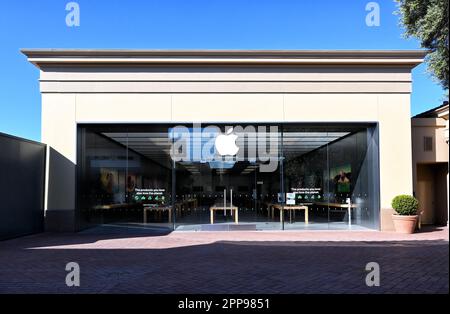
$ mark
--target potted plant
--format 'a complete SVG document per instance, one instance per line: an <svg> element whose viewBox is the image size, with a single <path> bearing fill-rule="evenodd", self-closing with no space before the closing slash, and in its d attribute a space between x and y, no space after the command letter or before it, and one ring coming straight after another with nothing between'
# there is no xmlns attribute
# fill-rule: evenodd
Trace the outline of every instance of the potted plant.
<svg viewBox="0 0 450 314"><path fill-rule="evenodd" d="M412 196L408 195L397 195L392 201L392 206L396 213L393 216L393 221L396 232L409 234L413 233L416 227L418 216L417 212L419 204L418 200Z"/></svg>

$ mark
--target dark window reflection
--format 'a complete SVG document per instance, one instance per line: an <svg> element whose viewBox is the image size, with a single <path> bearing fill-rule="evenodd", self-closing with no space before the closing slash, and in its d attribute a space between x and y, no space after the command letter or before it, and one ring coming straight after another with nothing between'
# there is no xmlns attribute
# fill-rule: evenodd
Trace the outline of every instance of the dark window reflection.
<svg viewBox="0 0 450 314"><path fill-rule="evenodd" d="M272 154L279 166L272 172L261 171L261 162L246 154L242 158L229 161L217 161L205 160L201 154L183 152L180 146L175 153L191 157L189 161L183 160L174 162L171 157L173 125L91 125L79 126L78 161L78 215L82 228L99 224L111 224L140 227L175 228L179 230L202 230L202 225L217 224L253 224L257 230L272 229L349 229L377 229L379 224L378 167L378 151L375 125L312 125L288 124L276 126L278 131L272 138L280 142L279 149ZM239 138L239 144L255 149L260 145L252 134ZM207 142L188 139L187 143L195 150L203 150ZM218 125L216 132L226 133L225 125ZM188 133L194 130L189 124L181 127ZM214 153L214 148L208 148L208 154Z"/></svg>

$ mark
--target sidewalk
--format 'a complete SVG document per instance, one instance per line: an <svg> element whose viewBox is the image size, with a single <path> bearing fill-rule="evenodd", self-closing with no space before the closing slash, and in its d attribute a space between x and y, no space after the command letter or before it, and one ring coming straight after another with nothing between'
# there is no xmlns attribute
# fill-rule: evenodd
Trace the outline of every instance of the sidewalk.
<svg viewBox="0 0 450 314"><path fill-rule="evenodd" d="M0 242L0 293L242 293L449 293L449 245L447 228L427 229L413 235L379 232L326 231L250 232L174 232L167 234L156 232L111 233L104 229L74 234L41 234ZM81 271L81 287L67 287L65 283L65 265L69 262L79 263ZM366 265L369 261L380 264L381 287L369 287L365 285Z"/></svg>
<svg viewBox="0 0 450 314"><path fill-rule="evenodd" d="M104 230L91 229L79 235L81 239L97 239L93 241L80 241L80 243L62 244L42 247L40 248L67 249L156 249L173 248L186 246L211 244L217 242L233 242L272 243L276 245L325 245L340 246L357 245L362 242L369 242L373 245L385 242L409 242L414 241L430 243L436 241L449 241L448 227L428 227L419 232L409 235L392 232L366 231L228 231L210 232L180 231L148 237L143 236L139 233L134 233L133 230L124 232L125 237L119 238L115 230L109 233Z"/></svg>

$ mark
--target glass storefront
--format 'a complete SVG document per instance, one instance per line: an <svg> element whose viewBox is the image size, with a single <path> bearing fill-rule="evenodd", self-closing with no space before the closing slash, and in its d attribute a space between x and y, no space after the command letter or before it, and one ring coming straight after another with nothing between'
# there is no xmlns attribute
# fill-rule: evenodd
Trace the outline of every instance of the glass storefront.
<svg viewBox="0 0 450 314"><path fill-rule="evenodd" d="M241 226L250 230L287 229L379 229L379 185L377 124L228 124L201 124L97 125L78 125L77 211L81 227L103 224L183 230L206 230L212 226Z"/></svg>

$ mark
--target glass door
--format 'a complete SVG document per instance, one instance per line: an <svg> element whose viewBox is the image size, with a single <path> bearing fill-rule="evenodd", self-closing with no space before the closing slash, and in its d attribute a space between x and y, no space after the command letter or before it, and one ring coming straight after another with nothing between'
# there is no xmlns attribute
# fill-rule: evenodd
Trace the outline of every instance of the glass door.
<svg viewBox="0 0 450 314"><path fill-rule="evenodd" d="M237 183L233 182L232 173L234 164L228 164L220 162L180 162L176 164L176 196L175 200L176 222L176 229L181 230L203 230L202 225L209 224L230 223L239 221L239 205L239 197L237 193Z"/></svg>
<svg viewBox="0 0 450 314"><path fill-rule="evenodd" d="M216 162L218 163L208 165L211 167L211 174L213 179L213 183L216 192L209 208L210 218L210 224L221 223L228 223L230 222L239 223L239 207L235 204L236 190L236 184L232 177L233 169L236 163Z"/></svg>
<svg viewBox="0 0 450 314"><path fill-rule="evenodd" d="M279 208L282 190L281 177L282 171L278 165L280 158L280 134L278 126L264 125L236 125L232 126L220 125L196 126L187 126L174 127L173 134L175 152L179 161L175 162L176 201L175 205L177 216L176 228L191 230L204 229L203 224L240 223L255 224L257 229L280 229L282 212Z"/></svg>
<svg viewBox="0 0 450 314"><path fill-rule="evenodd" d="M271 203L277 202L280 186L279 182L280 170L277 165L278 161L278 146L274 149L269 142L271 138L269 133L269 129L264 126L264 130L253 126L233 126L222 126L192 127L184 126L174 130L174 138L180 145L174 145L180 160L175 162L175 194L176 229L193 230L203 230L205 224L246 223L257 224L256 229L280 229L280 220L269 215L268 209ZM269 150L272 155L265 154L262 163L257 157ZM278 133L275 131L274 141L278 141ZM270 162L274 163L270 169Z"/></svg>

